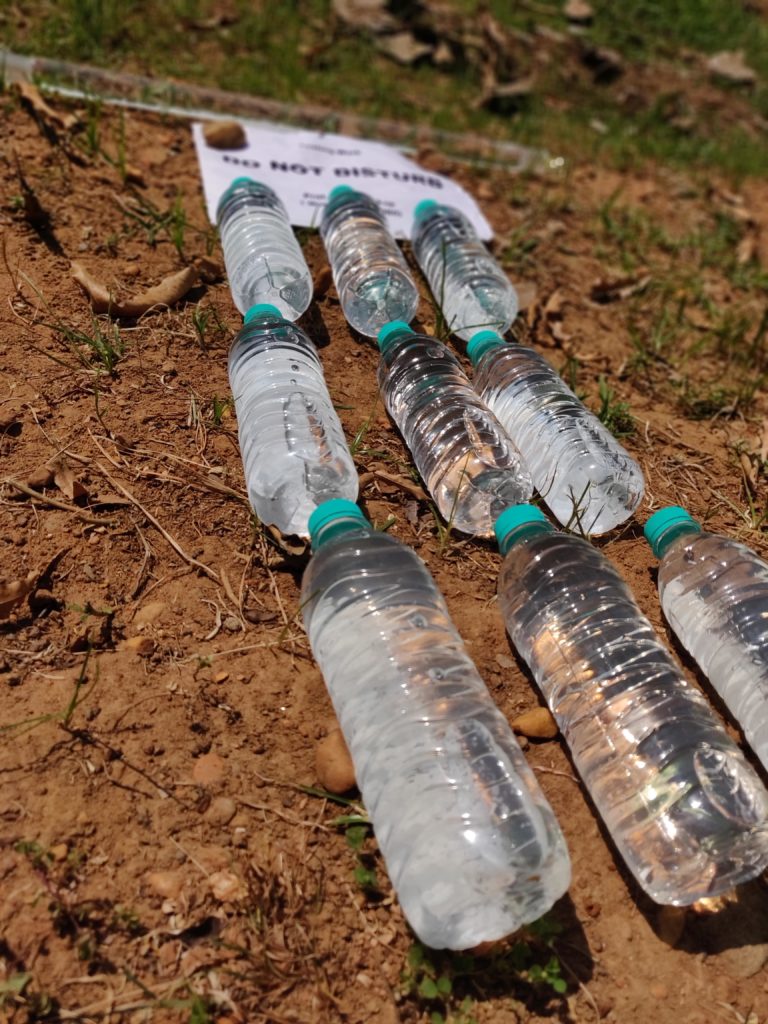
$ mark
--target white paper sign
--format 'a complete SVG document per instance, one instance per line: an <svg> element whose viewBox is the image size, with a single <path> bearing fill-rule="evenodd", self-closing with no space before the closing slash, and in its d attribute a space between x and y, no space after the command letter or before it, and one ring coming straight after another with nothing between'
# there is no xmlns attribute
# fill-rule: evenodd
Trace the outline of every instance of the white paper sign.
<svg viewBox="0 0 768 1024"><path fill-rule="evenodd" d="M234 150L213 149L205 142L202 123L193 123L193 134L201 172L209 217L214 224L218 201L233 179L242 176L252 177L272 187L285 205L294 226L317 227L329 193L338 184L348 184L365 192L378 202L395 238L410 238L414 207L424 198L432 198L459 209L469 218L480 237L488 241L492 236L492 230L473 198L454 182L434 172L424 170L393 147L383 143L274 125L266 127L244 124L248 146Z"/></svg>

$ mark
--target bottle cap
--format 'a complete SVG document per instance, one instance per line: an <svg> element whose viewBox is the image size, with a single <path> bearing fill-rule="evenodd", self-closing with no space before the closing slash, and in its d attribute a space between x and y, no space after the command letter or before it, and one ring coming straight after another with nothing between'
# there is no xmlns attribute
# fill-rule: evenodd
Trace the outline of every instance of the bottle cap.
<svg viewBox="0 0 768 1024"><path fill-rule="evenodd" d="M251 306L244 315L244 324L249 324L255 319L261 317L275 317L279 319L285 319L277 307L271 304L264 303Z"/></svg>
<svg viewBox="0 0 768 1024"><path fill-rule="evenodd" d="M335 524L345 520L351 524L353 522L368 526L368 521L358 506L352 501L345 499L330 499L317 507L310 515L308 525L312 545L315 549L324 539L323 534Z"/></svg>
<svg viewBox="0 0 768 1024"><path fill-rule="evenodd" d="M675 537L681 533L693 530L700 531L702 526L681 506L669 506L654 513L647 521L644 528L644 534L655 556L659 557L664 546Z"/></svg>
<svg viewBox="0 0 768 1024"><path fill-rule="evenodd" d="M503 338L495 332L490 330L483 330L473 335L467 345L467 354L471 361L473 366L477 365L484 354L491 348L506 344Z"/></svg>
<svg viewBox="0 0 768 1024"><path fill-rule="evenodd" d="M322 214L326 216L341 206L347 201L360 196L359 192L351 186L345 184L341 184L333 188L329 194Z"/></svg>
<svg viewBox="0 0 768 1024"><path fill-rule="evenodd" d="M494 530L497 541L502 554L506 554L513 544L522 539L533 527L538 531L543 524L551 530L551 525L545 515L535 506L528 504L521 504L505 509L494 522Z"/></svg>
<svg viewBox="0 0 768 1024"><path fill-rule="evenodd" d="M403 335L412 335L414 332L407 322L400 320L395 320L384 325L380 330L377 337L377 342L380 352L384 350L390 342Z"/></svg>
<svg viewBox="0 0 768 1024"><path fill-rule="evenodd" d="M254 185L260 184L252 178L248 176L240 176L232 181L229 186L227 191L229 191L239 187Z"/></svg>
<svg viewBox="0 0 768 1024"><path fill-rule="evenodd" d="M439 204L435 199L424 199L418 203L414 210L414 219L419 220L430 214Z"/></svg>

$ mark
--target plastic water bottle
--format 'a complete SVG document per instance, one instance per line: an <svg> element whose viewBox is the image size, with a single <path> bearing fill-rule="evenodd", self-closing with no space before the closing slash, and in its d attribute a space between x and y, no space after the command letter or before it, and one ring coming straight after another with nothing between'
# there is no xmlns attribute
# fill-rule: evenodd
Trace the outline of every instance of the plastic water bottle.
<svg viewBox="0 0 768 1024"><path fill-rule="evenodd" d="M503 333L510 327L518 312L517 293L503 270L478 237L471 223L459 210L432 200L424 200L415 208L412 241L415 255L450 330L465 340L484 327Z"/></svg>
<svg viewBox="0 0 768 1024"><path fill-rule="evenodd" d="M343 184L333 189L324 210L320 230L330 262L335 285L345 317L354 329L367 336L374 337L385 324L394 320L410 321L415 316L420 296L400 249L389 231L386 221L377 204L372 198Z"/></svg>
<svg viewBox="0 0 768 1024"><path fill-rule="evenodd" d="M523 506L503 513L495 527L505 557L499 581L499 601L512 640L533 673L565 738L577 769L624 860L644 890L658 903L684 905L719 894L758 875L768 864L768 793L699 690L689 684L654 632L617 570L586 540L556 531L537 508Z"/></svg>
<svg viewBox="0 0 768 1024"><path fill-rule="evenodd" d="M381 329L377 340L382 356L379 366L379 387L387 409L400 430L426 486L443 518L459 531L480 536L492 536L494 519L507 507L527 500L532 494L533 484L519 454L494 416L474 390L454 355L436 338L414 333L407 323L396 321Z"/></svg>
<svg viewBox="0 0 768 1024"><path fill-rule="evenodd" d="M308 308L312 295L312 279L301 249L292 229L287 211L276 193L266 185L246 177L236 178L221 198L216 212L227 273L234 303L242 314L256 303L270 303L277 307L285 318L294 321Z"/></svg>
<svg viewBox="0 0 768 1024"><path fill-rule="evenodd" d="M531 474L536 489L558 520L565 525L577 525L585 534L603 534L628 519L645 493L641 468L592 412L584 406L550 365L532 349L506 342L494 332L486 331L473 335L466 349L475 369L474 386L495 415L519 450Z"/></svg>
<svg viewBox="0 0 768 1024"><path fill-rule="evenodd" d="M314 553L303 578L301 604L304 623L354 763L357 780L391 879L406 917L421 941L433 948L463 949L502 937L544 914L569 886L570 866L565 842L555 818L503 715L496 707L467 652L430 573L416 553L387 533L376 531L351 502L328 502L311 515L310 528Z"/></svg>
<svg viewBox="0 0 768 1024"><path fill-rule="evenodd" d="M235 338L229 355L229 378L234 399L248 495L254 511L262 522L275 525L284 533L308 536L308 518L316 507L330 498L357 498L358 478L338 416L330 399L314 345L303 331L284 318L275 307L266 304L253 306L246 315L244 325Z"/></svg>
<svg viewBox="0 0 768 1024"><path fill-rule="evenodd" d="M660 559L658 582L661 603L667 619L680 641L693 657L744 731L747 740L764 765L768 769L768 564L749 548L729 538L707 532L682 508L674 506L657 511L646 523L645 535L655 553Z"/></svg>

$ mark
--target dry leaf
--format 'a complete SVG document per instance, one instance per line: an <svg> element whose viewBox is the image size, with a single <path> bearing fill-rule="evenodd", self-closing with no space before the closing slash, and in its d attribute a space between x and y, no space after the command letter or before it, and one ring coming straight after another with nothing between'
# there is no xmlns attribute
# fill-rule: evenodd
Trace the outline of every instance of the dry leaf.
<svg viewBox="0 0 768 1024"><path fill-rule="evenodd" d="M581 24L587 24L591 22L594 16L594 11L590 4L583 0L567 0L563 10L566 17L569 21Z"/></svg>
<svg viewBox="0 0 768 1024"><path fill-rule="evenodd" d="M39 491L51 485L54 479L54 471L50 465L46 465L37 468L27 475L26 480L27 486L35 490Z"/></svg>
<svg viewBox="0 0 768 1024"><path fill-rule="evenodd" d="M17 87L22 103L31 109L52 127L66 131L69 131L79 123L78 117L73 114L62 114L54 109L45 101L37 87L31 83L22 81L17 83Z"/></svg>
<svg viewBox="0 0 768 1024"><path fill-rule="evenodd" d="M432 53L432 48L430 44L419 42L411 32L405 31L386 36L377 41L377 48L398 63L404 65L411 65Z"/></svg>
<svg viewBox="0 0 768 1024"><path fill-rule="evenodd" d="M632 275L613 278L604 278L599 280L592 285L590 291L590 298L595 302L603 304L625 299L645 289L651 280L651 275L645 274L640 276Z"/></svg>
<svg viewBox="0 0 768 1024"><path fill-rule="evenodd" d="M387 9L387 0L333 0L332 7L335 14L346 24L352 28L365 30L375 33L391 32L398 27L398 22Z"/></svg>
<svg viewBox="0 0 768 1024"><path fill-rule="evenodd" d="M97 313L107 313L119 317L138 317L153 309L170 307L180 300L199 281L199 271L194 267L188 267L165 278L157 285L150 289L122 302L116 301L105 285L98 281L77 261L72 261L71 266L71 274L84 290L90 299L93 310Z"/></svg>
<svg viewBox="0 0 768 1024"><path fill-rule="evenodd" d="M217 149L234 149L243 148L247 142L246 135L243 127L239 122L231 121L217 121L204 124L203 133L206 143L211 147Z"/></svg>
<svg viewBox="0 0 768 1024"><path fill-rule="evenodd" d="M0 620L8 617L15 606L23 600L33 590L39 576L37 571L29 573L25 578L7 583L0 581Z"/></svg>
<svg viewBox="0 0 768 1024"><path fill-rule="evenodd" d="M84 485L77 479L73 470L66 461L64 457L60 458L50 463L50 468L53 473L53 481L62 493L72 501L88 498L88 492Z"/></svg>
<svg viewBox="0 0 768 1024"><path fill-rule="evenodd" d="M707 68L710 74L735 84L754 85L757 80L756 72L745 63L743 50L736 51L723 51L712 56L707 62Z"/></svg>

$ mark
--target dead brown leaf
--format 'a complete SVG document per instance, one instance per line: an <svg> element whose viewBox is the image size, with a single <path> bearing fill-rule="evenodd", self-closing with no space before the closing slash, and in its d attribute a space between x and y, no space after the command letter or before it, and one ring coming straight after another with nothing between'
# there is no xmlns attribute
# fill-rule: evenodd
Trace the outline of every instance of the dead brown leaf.
<svg viewBox="0 0 768 1024"><path fill-rule="evenodd" d="M754 85L757 80L757 73L745 63L743 50L736 51L722 51L709 58L706 65L711 75L735 84L746 85Z"/></svg>
<svg viewBox="0 0 768 1024"><path fill-rule="evenodd" d="M53 481L61 492L73 502L83 499L87 499L88 495L87 489L77 478L71 467L63 456L50 463L50 468L53 474Z"/></svg>
<svg viewBox="0 0 768 1024"><path fill-rule="evenodd" d="M24 578L9 582L0 582L0 619L8 618L13 608L25 598L33 590L39 576L39 572L31 572Z"/></svg>
<svg viewBox="0 0 768 1024"><path fill-rule="evenodd" d="M404 31L383 37L377 41L377 48L386 55L402 65L409 66L430 55L433 49L431 45L420 41L410 32Z"/></svg>
<svg viewBox="0 0 768 1024"><path fill-rule="evenodd" d="M32 111L50 126L63 131L69 131L79 124L78 116L70 113L63 114L51 107L45 100L36 86L28 82L21 81L16 84L22 104Z"/></svg>
<svg viewBox="0 0 768 1024"><path fill-rule="evenodd" d="M71 266L71 273L89 297L94 313L107 313L119 317L138 317L151 310L170 307L180 300L197 282L200 276L196 267L188 267L165 278L157 285L129 299L117 301L104 284L98 281L77 261L72 261Z"/></svg>
<svg viewBox="0 0 768 1024"><path fill-rule="evenodd" d="M591 300L601 304L605 304L625 299L644 290L651 281L651 274L632 275L600 279L591 286L590 293Z"/></svg>
<svg viewBox="0 0 768 1024"><path fill-rule="evenodd" d="M333 11L345 24L354 29L365 30L376 34L394 31L398 26L398 22L387 9L387 0L333 0L332 5Z"/></svg>

